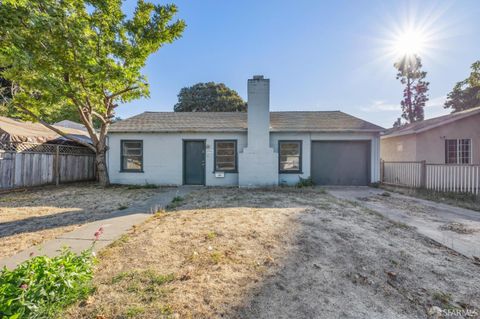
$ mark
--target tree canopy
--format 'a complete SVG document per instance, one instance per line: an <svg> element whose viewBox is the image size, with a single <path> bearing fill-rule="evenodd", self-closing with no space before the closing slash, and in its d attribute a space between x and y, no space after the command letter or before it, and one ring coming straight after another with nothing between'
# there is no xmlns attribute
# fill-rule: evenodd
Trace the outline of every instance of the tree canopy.
<svg viewBox="0 0 480 319"><path fill-rule="evenodd" d="M115 116L115 108L121 103L149 95L149 87L142 70L148 57L166 44L180 37L185 27L184 21L180 20L172 21L177 11L176 5L157 5L139 0L130 19L122 12L122 0L39 0L35 1L17 0L3 0L0 4L0 38L2 42L0 49L0 65L10 66L3 70L1 76L16 85L16 91L11 102L14 108L20 111L23 118L40 122L60 134L65 134L47 123L56 114L70 114L76 111L79 119L86 127L92 140L93 146L77 140L96 152L97 156L96 162L99 179L102 184L108 184L108 177L105 160L106 144L106 135L110 125ZM100 123L98 130L93 129L95 120Z"/></svg>
<svg viewBox="0 0 480 319"><path fill-rule="evenodd" d="M225 84L221 83L208 82L206 83L198 83L190 87L182 88L178 96L178 102L174 107L174 112L246 112L247 108L246 102L241 98L237 92L227 87Z"/></svg>
<svg viewBox="0 0 480 319"><path fill-rule="evenodd" d="M444 105L444 108L452 110L452 113L461 111L480 106L480 59L471 65L471 72L468 78L464 80L457 83L456 84L451 92L447 95L447 99Z"/></svg>
<svg viewBox="0 0 480 319"><path fill-rule="evenodd" d="M403 98L401 102L402 112L402 118L406 120L409 123L420 121L424 120L424 109L425 105L428 100L428 90L429 82L426 82L425 79L427 72L422 71L422 65L420 57L416 55L412 56L408 55L399 60L394 66L398 71L396 78L400 80L405 87L403 91ZM402 125L398 120L395 123L396 126Z"/></svg>

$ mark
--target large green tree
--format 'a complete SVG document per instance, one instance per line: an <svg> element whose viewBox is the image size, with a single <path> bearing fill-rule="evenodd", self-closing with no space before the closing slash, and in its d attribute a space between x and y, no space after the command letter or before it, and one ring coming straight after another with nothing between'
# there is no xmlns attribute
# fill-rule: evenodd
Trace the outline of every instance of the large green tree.
<svg viewBox="0 0 480 319"><path fill-rule="evenodd" d="M425 105L428 100L428 90L429 82L425 82L426 72L422 70L422 65L420 57L416 55L407 55L394 64L394 66L398 72L396 78L399 79L404 86L403 94L403 98L401 102L402 112L402 118L406 120L408 124L424 120L424 109ZM401 123L396 122L397 126Z"/></svg>
<svg viewBox="0 0 480 319"><path fill-rule="evenodd" d="M225 84L221 83L208 82L206 83L198 83L190 87L182 88L178 96L178 102L174 107L174 112L246 112L247 106L245 101L241 98L237 92L227 87Z"/></svg>
<svg viewBox="0 0 480 319"><path fill-rule="evenodd" d="M447 95L447 99L444 105L444 108L452 110L452 113L461 111L480 106L480 60L472 64L471 68L471 72L468 78L464 80L457 83L456 84L451 92Z"/></svg>
<svg viewBox="0 0 480 319"><path fill-rule="evenodd" d="M93 145L71 138L95 151L99 182L103 185L108 185L109 181L106 165L106 136L110 125L115 116L115 109L121 103L149 95L148 83L141 71L148 57L166 43L170 43L181 36L186 24L181 20L171 21L178 10L175 5L158 5L138 0L133 16L128 19L122 11L122 0L2 0L0 4L0 65L10 66L2 72L2 76L16 85L18 89L13 98L12 105L23 113L24 117L41 123L60 134L65 136L65 133L49 125L47 121L52 114L65 113L75 110L91 137ZM99 121L99 128L94 130L94 121Z"/></svg>

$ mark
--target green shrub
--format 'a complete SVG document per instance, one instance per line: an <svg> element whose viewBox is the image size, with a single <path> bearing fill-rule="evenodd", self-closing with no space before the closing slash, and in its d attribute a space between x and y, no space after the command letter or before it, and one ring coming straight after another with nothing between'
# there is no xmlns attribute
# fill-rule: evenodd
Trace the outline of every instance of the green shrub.
<svg viewBox="0 0 480 319"><path fill-rule="evenodd" d="M184 198L180 196L176 196L172 199L171 203L166 206L166 210L173 210L179 206L184 200Z"/></svg>
<svg viewBox="0 0 480 319"><path fill-rule="evenodd" d="M298 188L311 187L315 185L313 181L312 177L305 178L299 177L299 182L297 182L296 187Z"/></svg>
<svg viewBox="0 0 480 319"><path fill-rule="evenodd" d="M78 255L65 248L59 256L51 258L44 256L38 256L26 261L13 270L4 269L0 271L0 318L49 318L54 316L66 306L86 297L92 292L93 265L96 261L91 249L87 249Z"/></svg>
<svg viewBox="0 0 480 319"><path fill-rule="evenodd" d="M155 184L147 183L143 184L136 184L130 185L126 188L130 190L141 189L154 189L159 188L159 186Z"/></svg>

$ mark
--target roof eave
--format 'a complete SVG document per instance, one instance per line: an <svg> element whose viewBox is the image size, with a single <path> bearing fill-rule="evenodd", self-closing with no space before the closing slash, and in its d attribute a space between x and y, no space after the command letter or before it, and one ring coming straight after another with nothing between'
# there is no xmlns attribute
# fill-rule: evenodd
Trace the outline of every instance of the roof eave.
<svg viewBox="0 0 480 319"><path fill-rule="evenodd" d="M394 131L393 133L381 136L381 138L387 138L403 136L408 135L421 133L441 126L444 125L449 124L454 122L480 113L480 109L474 111L458 116L454 118L448 119L439 123L433 124L420 129L416 130L401 132L395 133Z"/></svg>
<svg viewBox="0 0 480 319"><path fill-rule="evenodd" d="M223 132L227 133L236 132L247 132L247 129L212 129L198 130L173 129L169 130L110 130L108 134L117 133L121 134L124 133L218 133ZM286 132L290 133L297 132L305 132L328 133L379 133L383 131L383 129L320 129L270 129L270 132L278 133L281 132Z"/></svg>

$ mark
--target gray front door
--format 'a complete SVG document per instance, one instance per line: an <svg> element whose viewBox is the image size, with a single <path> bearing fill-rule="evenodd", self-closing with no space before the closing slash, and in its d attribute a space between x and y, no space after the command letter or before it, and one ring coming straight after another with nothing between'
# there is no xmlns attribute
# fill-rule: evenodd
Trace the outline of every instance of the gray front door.
<svg viewBox="0 0 480 319"><path fill-rule="evenodd" d="M185 141L183 146L184 150L183 168L184 176L184 185L205 185L205 141L194 141Z"/></svg>
<svg viewBox="0 0 480 319"><path fill-rule="evenodd" d="M370 181L370 141L313 141L311 151L311 175L313 180L316 185L367 185Z"/></svg>

